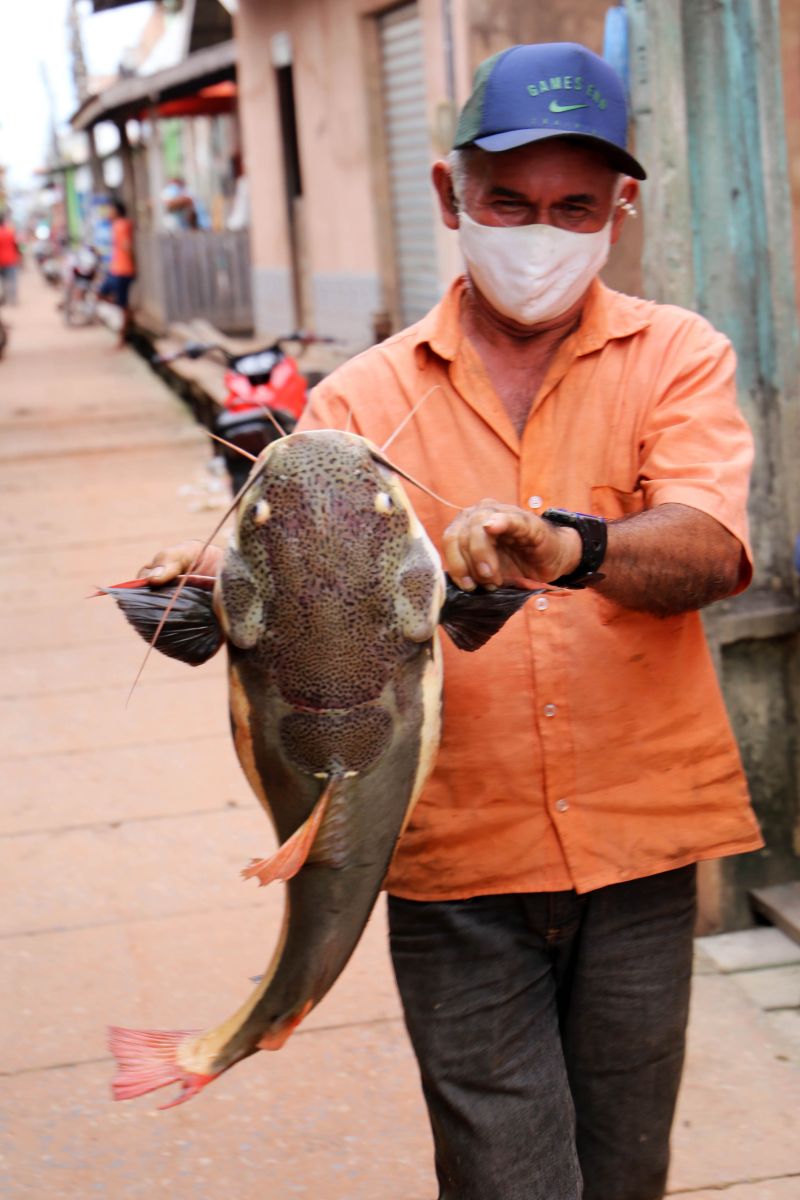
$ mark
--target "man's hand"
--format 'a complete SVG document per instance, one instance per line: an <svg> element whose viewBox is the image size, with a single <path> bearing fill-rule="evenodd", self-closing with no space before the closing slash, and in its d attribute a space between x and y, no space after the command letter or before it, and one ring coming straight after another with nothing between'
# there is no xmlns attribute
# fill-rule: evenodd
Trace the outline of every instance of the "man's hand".
<svg viewBox="0 0 800 1200"><path fill-rule="evenodd" d="M625 608L664 617L692 611L732 594L749 573L739 540L709 514L679 503L665 503L636 515L608 523L608 549L601 569L602 577L592 584L593 590ZM517 507L486 500L462 513L445 531L443 542L446 569L458 585L470 591L476 584L530 587L537 582L550 582L576 569L583 551L577 531L554 525Z"/></svg>
<svg viewBox="0 0 800 1200"><path fill-rule="evenodd" d="M550 582L575 570L581 558L582 542L576 530L555 525L520 508L486 498L477 505L464 510L449 526L442 537L446 570L457 585L471 591L476 585L529 587L542 582Z"/></svg>
<svg viewBox="0 0 800 1200"><path fill-rule="evenodd" d="M186 541L164 549L155 554L149 562L139 569L138 577L147 579L154 585L164 584L189 571L195 575L215 576L218 572L223 550L215 545L210 545L200 554L203 543L196 541Z"/></svg>

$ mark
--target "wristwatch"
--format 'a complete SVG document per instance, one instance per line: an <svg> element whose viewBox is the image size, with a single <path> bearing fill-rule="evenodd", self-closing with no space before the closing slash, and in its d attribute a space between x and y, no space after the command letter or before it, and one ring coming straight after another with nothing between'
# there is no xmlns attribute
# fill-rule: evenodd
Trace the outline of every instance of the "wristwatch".
<svg viewBox="0 0 800 1200"><path fill-rule="evenodd" d="M604 518L555 508L548 508L542 514L542 518L554 524L573 528L579 533L582 544L582 555L577 567L571 572L550 582L550 586L572 589L582 589L605 578L599 570L605 556L607 545L607 524Z"/></svg>

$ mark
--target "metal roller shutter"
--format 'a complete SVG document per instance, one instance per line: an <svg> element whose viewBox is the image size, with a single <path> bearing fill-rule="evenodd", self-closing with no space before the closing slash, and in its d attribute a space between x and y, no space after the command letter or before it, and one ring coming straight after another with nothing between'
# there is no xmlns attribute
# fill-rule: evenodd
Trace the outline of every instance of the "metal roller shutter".
<svg viewBox="0 0 800 1200"><path fill-rule="evenodd" d="M435 208L430 175L430 156L424 72L422 26L416 3L404 5L378 18L382 68L383 101L390 195L393 215L394 248L401 320L404 325L413 323L425 314L439 299L440 289L436 265L436 244L434 232Z"/></svg>

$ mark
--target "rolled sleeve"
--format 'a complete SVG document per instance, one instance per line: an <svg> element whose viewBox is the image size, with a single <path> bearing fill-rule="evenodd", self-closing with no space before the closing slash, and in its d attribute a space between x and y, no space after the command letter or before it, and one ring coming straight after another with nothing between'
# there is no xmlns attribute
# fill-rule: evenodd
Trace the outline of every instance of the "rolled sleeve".
<svg viewBox="0 0 800 1200"><path fill-rule="evenodd" d="M747 498L754 452L752 434L737 404L735 376L736 356L729 341L698 317L671 345L664 361L680 365L659 388L655 404L651 407L641 441L640 479L646 507L667 503L680 503L707 513L732 533L743 547L738 592L744 589L752 578L753 562L748 533Z"/></svg>

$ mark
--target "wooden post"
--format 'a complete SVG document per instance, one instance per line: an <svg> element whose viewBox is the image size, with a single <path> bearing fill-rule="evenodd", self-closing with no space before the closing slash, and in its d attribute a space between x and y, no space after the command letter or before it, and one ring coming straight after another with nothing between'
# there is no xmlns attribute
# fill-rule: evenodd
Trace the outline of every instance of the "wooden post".
<svg viewBox="0 0 800 1200"><path fill-rule="evenodd" d="M149 180L152 217L152 227L154 232L162 232L164 227L164 202L163 198L164 182L164 174L160 122L157 112L154 108L148 115L150 134L146 149Z"/></svg>
<svg viewBox="0 0 800 1200"><path fill-rule="evenodd" d="M687 249L687 231L691 229L691 213L681 13L681 0L662 0L658 4L645 0L629 0L632 117L635 129L636 152L648 171L648 181L644 184L640 206L649 232L643 243L642 267L648 294L657 301L695 308L695 295L693 260Z"/></svg>
<svg viewBox="0 0 800 1200"><path fill-rule="evenodd" d="M136 202L137 201L131 147L127 134L126 121L119 121L117 125L119 140L119 152L122 168L122 198L131 217L135 217Z"/></svg>

